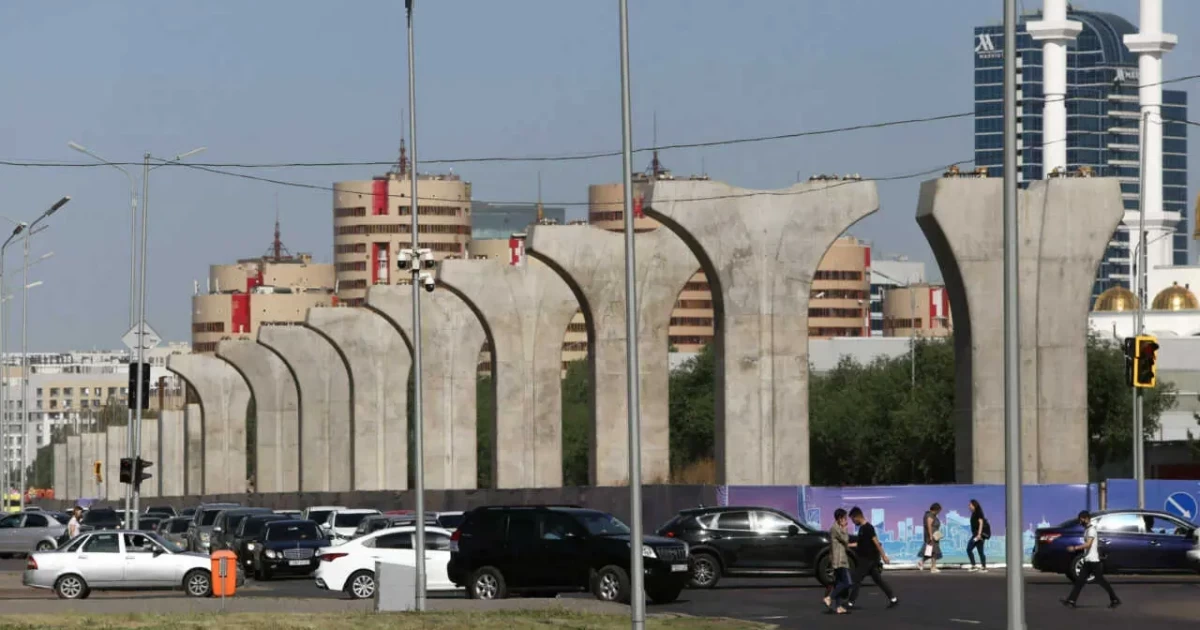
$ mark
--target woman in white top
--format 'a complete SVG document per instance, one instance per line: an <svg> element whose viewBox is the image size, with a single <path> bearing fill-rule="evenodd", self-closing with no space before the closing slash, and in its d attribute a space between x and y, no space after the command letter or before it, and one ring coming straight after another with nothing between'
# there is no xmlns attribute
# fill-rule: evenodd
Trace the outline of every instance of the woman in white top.
<svg viewBox="0 0 1200 630"><path fill-rule="evenodd" d="M69 540L74 538L79 534L80 528L80 523L82 516L82 509L77 506L73 509L71 518L67 524L67 539Z"/></svg>
<svg viewBox="0 0 1200 630"><path fill-rule="evenodd" d="M1103 588L1107 593L1110 599L1110 608L1116 608L1121 603L1110 584L1103 575L1103 564L1099 552L1099 545L1097 527L1091 523L1090 513L1082 510L1078 515L1079 520L1085 531L1083 544L1072 546L1068 550L1072 552L1084 551L1084 555L1082 567L1077 576L1068 598L1060 600L1066 607L1075 608L1077 599L1090 577L1094 577L1095 583Z"/></svg>

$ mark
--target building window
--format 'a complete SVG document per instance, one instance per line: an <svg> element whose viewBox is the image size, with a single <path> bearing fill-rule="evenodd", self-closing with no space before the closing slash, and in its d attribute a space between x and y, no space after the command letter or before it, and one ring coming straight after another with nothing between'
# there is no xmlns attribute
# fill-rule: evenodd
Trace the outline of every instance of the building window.
<svg viewBox="0 0 1200 630"><path fill-rule="evenodd" d="M707 326L711 327L713 324L713 318L693 317L672 317L670 320L670 326Z"/></svg>
<svg viewBox="0 0 1200 630"><path fill-rule="evenodd" d="M809 337L859 337L863 336L863 329L858 327L852 328L828 327L809 327Z"/></svg>
<svg viewBox="0 0 1200 630"><path fill-rule="evenodd" d="M814 275L814 280L830 280L853 281L861 281L863 278L863 273L859 271L817 270Z"/></svg>
<svg viewBox="0 0 1200 630"><path fill-rule="evenodd" d="M36 393L37 397L42 397L43 395L43 388L39 387L36 389Z"/></svg>
<svg viewBox="0 0 1200 630"><path fill-rule="evenodd" d="M345 289L367 289L367 280L363 279L358 279L356 280L349 280L339 281L340 288Z"/></svg>
<svg viewBox="0 0 1200 630"><path fill-rule="evenodd" d="M366 213L366 207L344 207L344 208L335 208L335 218L356 217L364 217Z"/></svg>
<svg viewBox="0 0 1200 630"><path fill-rule="evenodd" d="M709 291L709 284L705 282L687 282L683 288L683 291Z"/></svg>
<svg viewBox="0 0 1200 630"><path fill-rule="evenodd" d="M675 306L681 309L696 309L700 310L711 309L713 308L712 300L696 300L693 299L689 300L677 300Z"/></svg>
<svg viewBox="0 0 1200 630"><path fill-rule="evenodd" d="M52 397L56 397L60 395L60 392L59 388L51 388L50 391L50 396Z"/></svg>
<svg viewBox="0 0 1200 630"><path fill-rule="evenodd" d="M586 351L587 347L587 342L572 342L568 343L563 343L563 351L573 352L577 352Z"/></svg>
<svg viewBox="0 0 1200 630"><path fill-rule="evenodd" d="M674 335L669 337L669 343L674 346L689 345L704 345L712 341L712 338L699 336L676 336Z"/></svg>
<svg viewBox="0 0 1200 630"><path fill-rule="evenodd" d="M340 244L335 247L335 253L341 254L366 253L366 243L353 243L351 244Z"/></svg>
<svg viewBox="0 0 1200 630"><path fill-rule="evenodd" d="M450 206L418 205L418 216L443 216L454 217L461 216L462 209L457 207ZM411 216L411 206L398 206L398 214L401 216Z"/></svg>
<svg viewBox="0 0 1200 630"><path fill-rule="evenodd" d="M589 213L589 222L606 222L623 220L623 211L597 211Z"/></svg>
<svg viewBox="0 0 1200 630"><path fill-rule="evenodd" d="M193 351L196 353L212 353L216 351L218 343L216 342L201 342L193 344ZM110 390L109 397L113 396L112 389L111 387Z"/></svg>
<svg viewBox="0 0 1200 630"><path fill-rule="evenodd" d="M193 333L221 333L225 331L225 327L224 322L197 322L193 324ZM84 393L86 396L86 391Z"/></svg>
<svg viewBox="0 0 1200 630"><path fill-rule="evenodd" d="M809 318L864 318L862 309L854 308L810 308L808 314Z"/></svg>
<svg viewBox="0 0 1200 630"><path fill-rule="evenodd" d="M366 271L366 261L357 261L355 262L347 262L337 263L336 269L339 272Z"/></svg>
<svg viewBox="0 0 1200 630"><path fill-rule="evenodd" d="M572 323L568 325L567 330L568 333L586 333L586 324L582 323Z"/></svg>

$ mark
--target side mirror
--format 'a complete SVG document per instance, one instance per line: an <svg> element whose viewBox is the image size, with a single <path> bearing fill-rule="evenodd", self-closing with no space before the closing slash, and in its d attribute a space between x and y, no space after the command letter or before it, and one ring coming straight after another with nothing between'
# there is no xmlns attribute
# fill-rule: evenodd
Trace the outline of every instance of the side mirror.
<svg viewBox="0 0 1200 630"><path fill-rule="evenodd" d="M788 526L788 535L793 536L800 534L800 530L798 526L794 524Z"/></svg>
<svg viewBox="0 0 1200 630"><path fill-rule="evenodd" d="M218 533L218 534L222 532L222 528L220 527L214 527L213 530L214 533Z"/></svg>
<svg viewBox="0 0 1200 630"><path fill-rule="evenodd" d="M154 547L153 552L152 552L154 557L157 557L164 554L165 552L162 548L158 547Z"/></svg>

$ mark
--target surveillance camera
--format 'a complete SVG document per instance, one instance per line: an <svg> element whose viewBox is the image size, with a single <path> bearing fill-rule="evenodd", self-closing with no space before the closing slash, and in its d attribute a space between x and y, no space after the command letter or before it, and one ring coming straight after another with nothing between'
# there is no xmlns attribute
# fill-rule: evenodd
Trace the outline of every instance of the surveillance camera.
<svg viewBox="0 0 1200 630"><path fill-rule="evenodd" d="M397 260L398 268L402 270L408 269L410 263L412 259L411 254L406 250L402 250L398 255Z"/></svg>
<svg viewBox="0 0 1200 630"><path fill-rule="evenodd" d="M427 250L423 250L419 257L423 268L427 269L431 269L435 267L436 261L433 257L432 253Z"/></svg>
<svg viewBox="0 0 1200 630"><path fill-rule="evenodd" d="M433 292L436 288L436 284L434 279L432 275L425 273L420 275L420 281L423 287L429 292Z"/></svg>

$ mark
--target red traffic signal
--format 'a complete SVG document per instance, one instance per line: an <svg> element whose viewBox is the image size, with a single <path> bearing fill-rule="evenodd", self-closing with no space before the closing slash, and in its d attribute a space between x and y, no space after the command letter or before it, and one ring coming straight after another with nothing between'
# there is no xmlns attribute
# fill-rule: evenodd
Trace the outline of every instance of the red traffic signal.
<svg viewBox="0 0 1200 630"><path fill-rule="evenodd" d="M1135 353L1133 370L1134 376L1134 386L1141 388L1153 388L1156 384L1157 366L1156 362L1158 346L1155 336L1141 335L1135 338Z"/></svg>

